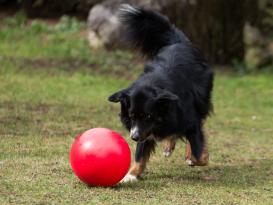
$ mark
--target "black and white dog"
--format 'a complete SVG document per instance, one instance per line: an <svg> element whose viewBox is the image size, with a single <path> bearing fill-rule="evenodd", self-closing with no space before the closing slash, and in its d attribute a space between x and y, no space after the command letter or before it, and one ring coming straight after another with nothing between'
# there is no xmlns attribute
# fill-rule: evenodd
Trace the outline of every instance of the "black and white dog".
<svg viewBox="0 0 273 205"><path fill-rule="evenodd" d="M135 180L142 174L151 153L155 147L156 141L165 140L166 144L164 153L168 157L174 149L176 140L185 138L187 140L186 153L186 162L190 165L206 165L208 161L208 154L205 137L202 129L204 121L212 109L211 96L213 85L213 73L199 49L194 46L182 31L178 30L175 26L171 25L167 18L156 12L142 8L123 5L120 10L120 21L125 26L124 33L130 43L141 51L149 60L144 67L144 72L128 87L113 94L109 97L109 101L114 102L120 102L121 106L121 121L130 132L131 138L137 142L134 164L124 179L124 181L130 181Z"/></svg>

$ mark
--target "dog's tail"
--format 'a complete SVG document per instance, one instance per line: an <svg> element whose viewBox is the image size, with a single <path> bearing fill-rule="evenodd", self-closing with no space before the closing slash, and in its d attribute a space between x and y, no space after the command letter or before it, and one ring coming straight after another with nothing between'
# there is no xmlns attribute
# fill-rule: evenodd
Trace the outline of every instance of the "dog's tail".
<svg viewBox="0 0 273 205"><path fill-rule="evenodd" d="M189 41L187 37L179 30L170 24L169 20L164 16L156 12L142 8L128 5L129 4L123 4L120 9L120 13L119 17L120 21L125 27L124 32L127 39L134 47L140 49L143 54L149 57L153 57L162 47L185 41Z"/></svg>

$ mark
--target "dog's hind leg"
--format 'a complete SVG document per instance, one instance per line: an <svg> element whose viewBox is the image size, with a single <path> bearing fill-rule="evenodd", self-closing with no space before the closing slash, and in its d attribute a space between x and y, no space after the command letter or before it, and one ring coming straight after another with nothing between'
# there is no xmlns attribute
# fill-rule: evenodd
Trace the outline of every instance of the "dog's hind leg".
<svg viewBox="0 0 273 205"><path fill-rule="evenodd" d="M128 182L137 181L138 177L140 177L146 167L146 165L149 159L151 152L153 152L156 144L154 140L149 140L142 143L137 143L137 145L135 155L135 160L133 164L133 165L128 173L123 179L121 182Z"/></svg>
<svg viewBox="0 0 273 205"><path fill-rule="evenodd" d="M164 140L164 146L163 155L166 157L172 156L171 155L175 148L176 142L176 138L174 137L168 137L168 138Z"/></svg>
<svg viewBox="0 0 273 205"><path fill-rule="evenodd" d="M204 139L204 145L201 156L197 161L196 159L192 154L191 146L188 140L187 139L186 146L185 157L186 163L190 166L204 166L208 164L209 158L209 154L207 144L207 140L205 136Z"/></svg>

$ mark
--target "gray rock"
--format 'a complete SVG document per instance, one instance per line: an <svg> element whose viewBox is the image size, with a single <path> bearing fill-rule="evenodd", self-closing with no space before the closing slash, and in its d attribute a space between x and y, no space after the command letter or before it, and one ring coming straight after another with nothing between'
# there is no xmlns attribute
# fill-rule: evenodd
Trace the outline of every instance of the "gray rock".
<svg viewBox="0 0 273 205"><path fill-rule="evenodd" d="M104 46L109 48L122 47L123 44L122 37L120 34L121 30L121 27L118 20L118 10L121 4L125 3L134 5L143 6L148 8L152 8L159 11L175 1L173 0L141 0L106 0L100 4L96 5L90 10L87 23L88 27L88 38L90 46L94 48L100 48Z"/></svg>
<svg viewBox="0 0 273 205"><path fill-rule="evenodd" d="M116 9L110 8L102 4L98 4L92 8L89 14L88 21L88 39L91 46L91 47L98 48L104 45L112 47L114 47L113 43L119 43L117 39L119 35L120 29L119 23L117 17L117 7Z"/></svg>
<svg viewBox="0 0 273 205"><path fill-rule="evenodd" d="M272 57L271 53L270 44L267 46L266 40L267 41L266 37L262 34L258 28L253 26L248 23L244 26L244 34L245 52L244 59L246 67L249 70L255 70L260 68L268 64L272 61Z"/></svg>
<svg viewBox="0 0 273 205"><path fill-rule="evenodd" d="M248 48L245 53L245 63L248 70L255 70L261 67L262 66L267 64L269 60L269 55L268 51L262 48L258 47L251 47L253 48Z"/></svg>
<svg viewBox="0 0 273 205"><path fill-rule="evenodd" d="M251 25L247 22L244 27L244 41L245 45L250 47L257 46L262 46L264 43L264 38L261 33L259 29L258 28Z"/></svg>
<svg viewBox="0 0 273 205"><path fill-rule="evenodd" d="M75 9L79 12L85 13L87 14L93 6L99 3L103 2L103 0L77 0L76 8Z"/></svg>

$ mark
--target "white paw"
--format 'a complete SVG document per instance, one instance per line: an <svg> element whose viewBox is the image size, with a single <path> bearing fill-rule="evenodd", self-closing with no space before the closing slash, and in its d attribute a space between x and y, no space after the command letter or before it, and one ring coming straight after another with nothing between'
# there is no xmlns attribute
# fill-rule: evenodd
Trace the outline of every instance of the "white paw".
<svg viewBox="0 0 273 205"><path fill-rule="evenodd" d="M186 164L190 166L193 166L195 164L191 161L193 160L187 159L186 160Z"/></svg>
<svg viewBox="0 0 273 205"><path fill-rule="evenodd" d="M134 175L128 174L119 182L123 183L134 182L138 181L137 177Z"/></svg>
<svg viewBox="0 0 273 205"><path fill-rule="evenodd" d="M172 152L170 151L164 151L163 154L166 158L167 157L171 156Z"/></svg>

